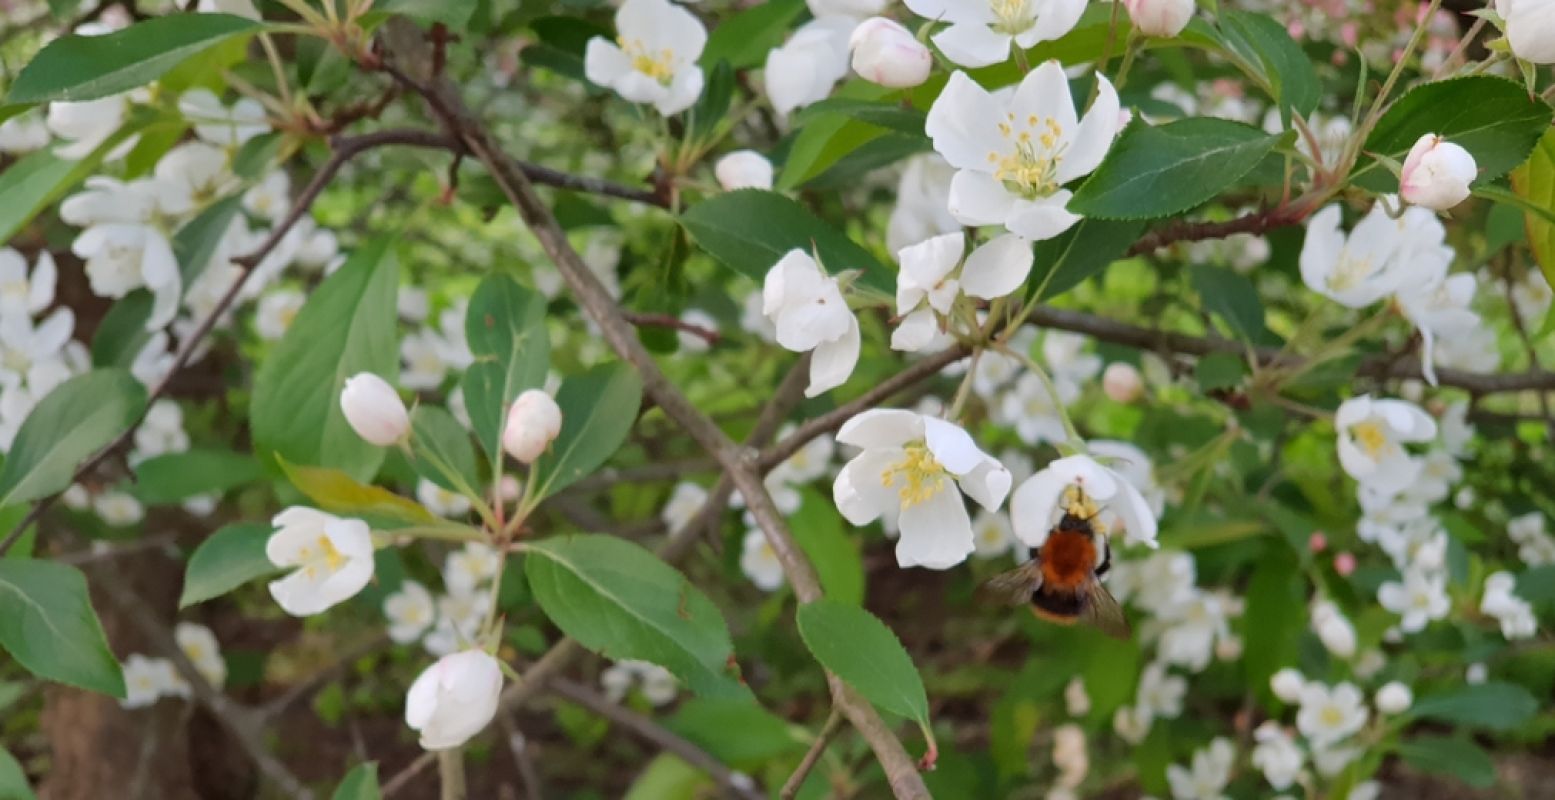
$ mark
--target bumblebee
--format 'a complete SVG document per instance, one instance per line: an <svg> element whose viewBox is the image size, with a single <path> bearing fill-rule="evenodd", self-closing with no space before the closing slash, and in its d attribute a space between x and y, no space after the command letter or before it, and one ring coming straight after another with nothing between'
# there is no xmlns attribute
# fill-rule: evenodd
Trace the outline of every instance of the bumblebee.
<svg viewBox="0 0 1555 800"><path fill-rule="evenodd" d="M1100 580L1111 568L1111 554L1106 534L1095 521L1098 509L1079 487L1071 486L1066 491L1063 516L1030 560L1013 570L991 579L986 586L989 592L1006 599L1011 605L1028 605L1036 617L1055 623L1069 625L1078 622L1091 625L1114 637L1125 639L1131 637L1131 629L1119 604Z"/></svg>

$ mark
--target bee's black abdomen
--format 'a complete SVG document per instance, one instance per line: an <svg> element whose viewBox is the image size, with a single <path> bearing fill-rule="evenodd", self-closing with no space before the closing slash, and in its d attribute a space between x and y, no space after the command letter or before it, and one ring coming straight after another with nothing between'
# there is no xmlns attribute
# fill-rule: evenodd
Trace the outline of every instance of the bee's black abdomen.
<svg viewBox="0 0 1555 800"><path fill-rule="evenodd" d="M1077 617L1081 612L1085 601L1080 594L1073 592L1038 589L1032 593L1031 603L1033 607L1051 617L1066 619Z"/></svg>

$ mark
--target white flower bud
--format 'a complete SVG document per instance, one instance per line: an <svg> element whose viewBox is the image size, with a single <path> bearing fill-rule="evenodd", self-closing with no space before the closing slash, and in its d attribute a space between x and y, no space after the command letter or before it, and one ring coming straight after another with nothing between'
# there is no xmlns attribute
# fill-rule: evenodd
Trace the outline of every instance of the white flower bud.
<svg viewBox="0 0 1555 800"><path fill-rule="evenodd" d="M1108 365L1103 375L1103 387L1105 395L1116 402L1125 404L1134 402L1142 395L1144 387L1142 375L1139 370L1132 365L1125 362L1115 362Z"/></svg>
<svg viewBox="0 0 1555 800"><path fill-rule="evenodd" d="M1409 687L1397 681L1393 681L1386 684L1379 689L1375 696L1375 704L1379 712L1386 714L1398 714L1404 712L1412 705L1413 697L1412 692Z"/></svg>
<svg viewBox="0 0 1555 800"><path fill-rule="evenodd" d="M1403 165L1400 180L1400 196L1407 202L1437 211L1449 209L1459 204L1470 195L1470 184L1477 175L1477 165L1472 155L1462 147L1447 141L1434 134L1425 134L1412 147Z"/></svg>
<svg viewBox="0 0 1555 800"><path fill-rule="evenodd" d="M740 150L726 154L717 161L714 168L716 179L723 188L730 191L745 188L752 188L770 190L773 184L773 167L765 157L753 150Z"/></svg>
<svg viewBox="0 0 1555 800"><path fill-rule="evenodd" d="M1495 8L1503 19L1508 42L1514 55L1528 61L1545 64L1555 63L1555 5L1543 0L1496 0Z"/></svg>
<svg viewBox="0 0 1555 800"><path fill-rule="evenodd" d="M1275 696L1285 703L1293 704L1299 702L1306 683L1304 676L1294 668L1282 668L1270 677L1270 687Z"/></svg>
<svg viewBox="0 0 1555 800"><path fill-rule="evenodd" d="M501 667L495 658L481 650L466 650L444 656L421 673L409 689L406 700L405 718L408 725L420 733L420 745L427 750L441 750L459 747L489 724L496 714L503 682Z"/></svg>
<svg viewBox="0 0 1555 800"><path fill-rule="evenodd" d="M410 422L407 409L391 385L375 374L362 372L347 379L340 396L341 408L350 426L362 439L379 446L392 445L405 438L410 433Z"/></svg>
<svg viewBox="0 0 1555 800"><path fill-rule="evenodd" d="M533 389L524 392L516 398L509 410L502 438L503 448L516 459L525 464L531 464L542 454L559 433L562 425L562 413L552 397L543 390Z"/></svg>
<svg viewBox="0 0 1555 800"><path fill-rule="evenodd" d="M1195 4L1193 0L1123 0L1135 28L1145 35L1160 37L1175 37L1186 27L1192 16Z"/></svg>
<svg viewBox="0 0 1555 800"><path fill-rule="evenodd" d="M859 24L851 34L849 45L852 52L852 68L859 76L878 85L891 88L908 88L920 85L926 80L933 65L932 54L909 30L897 22L881 17L872 17Z"/></svg>

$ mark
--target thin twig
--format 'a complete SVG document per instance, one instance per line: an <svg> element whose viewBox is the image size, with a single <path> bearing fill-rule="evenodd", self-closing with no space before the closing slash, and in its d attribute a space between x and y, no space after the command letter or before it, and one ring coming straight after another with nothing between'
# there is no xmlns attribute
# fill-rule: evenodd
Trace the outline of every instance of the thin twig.
<svg viewBox="0 0 1555 800"><path fill-rule="evenodd" d="M499 714L499 721L507 740L509 751L513 758L522 783L526 800L543 800L543 789L541 779L533 760L530 756L528 742L518 725L515 714L509 709Z"/></svg>
<svg viewBox="0 0 1555 800"><path fill-rule="evenodd" d="M797 794L835 736L840 732L844 719L837 709L833 708L817 737L799 764L782 787L779 796L781 800L792 800Z"/></svg>
<svg viewBox="0 0 1555 800"><path fill-rule="evenodd" d="M1213 222L1178 220L1151 231L1140 238L1125 253L1129 256L1145 254L1174 243L1226 238L1238 234L1261 234L1273 229L1296 224L1304 220L1311 210L1304 205L1294 204L1247 214L1227 221Z"/></svg>
<svg viewBox="0 0 1555 800"><path fill-rule="evenodd" d="M409 783L437 761L434 753L430 751L425 751L420 754L408 765L383 784L380 793L383 798L389 798L405 788Z"/></svg>
<svg viewBox="0 0 1555 800"><path fill-rule="evenodd" d="M331 664L315 672L288 688L286 692L257 709L261 721L273 720L297 703L306 699L330 681L342 674L357 660L382 648L390 643L387 633L381 631L347 649Z"/></svg>
<svg viewBox="0 0 1555 800"><path fill-rule="evenodd" d="M702 339L710 346L716 346L722 338L718 330L708 328L694 323L690 323L668 314L649 314L625 311L621 314L628 322L640 327L657 327L671 329L693 335Z"/></svg>
<svg viewBox="0 0 1555 800"><path fill-rule="evenodd" d="M453 748L437 752L440 780L440 800L466 800L467 790L462 748Z"/></svg>
<svg viewBox="0 0 1555 800"><path fill-rule="evenodd" d="M563 678L552 678L546 686L555 695L583 707L664 751L676 756L713 777L727 793L749 800L758 800L766 796L758 789L750 776L735 771L697 745L670 731L653 720L605 697L590 688Z"/></svg>

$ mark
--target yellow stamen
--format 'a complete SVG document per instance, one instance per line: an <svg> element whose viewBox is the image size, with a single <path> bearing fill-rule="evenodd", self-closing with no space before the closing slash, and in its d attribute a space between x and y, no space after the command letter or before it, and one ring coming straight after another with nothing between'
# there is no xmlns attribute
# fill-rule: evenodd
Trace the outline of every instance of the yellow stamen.
<svg viewBox="0 0 1555 800"><path fill-rule="evenodd" d="M903 482L898 494L904 509L928 500L944 488L946 472L924 443L917 443L906 446L904 459L881 473L882 486L891 487L899 477Z"/></svg>
<svg viewBox="0 0 1555 800"><path fill-rule="evenodd" d="M674 51L669 48L661 48L657 54L652 54L641 40L619 37L618 44L631 60L632 69L649 77L666 86L671 83L674 75Z"/></svg>
<svg viewBox="0 0 1555 800"><path fill-rule="evenodd" d="M1374 459L1379 457L1388 444L1388 439L1379 422L1368 420L1351 426L1351 434L1365 452Z"/></svg>

